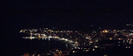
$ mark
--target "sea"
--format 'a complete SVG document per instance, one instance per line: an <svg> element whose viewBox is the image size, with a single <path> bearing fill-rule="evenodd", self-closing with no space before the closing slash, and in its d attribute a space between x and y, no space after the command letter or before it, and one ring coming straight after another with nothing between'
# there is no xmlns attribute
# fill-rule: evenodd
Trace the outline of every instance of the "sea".
<svg viewBox="0 0 133 56"><path fill-rule="evenodd" d="M3 45L2 49L3 55L6 54L4 55L15 56L20 56L26 53L42 52L49 52L50 50L53 51L56 49L64 49L62 50L67 49L72 47L71 44L68 43L64 41L60 41L55 39L49 39L51 40L45 39L47 40L43 39L45 40L39 39L41 40L37 39L32 39L34 40L26 39L21 38L27 36L28 36L30 35L19 33L15 34L10 34L10 38L8 35L8 38L3 38L5 39L5 43L2 43L2 47Z"/></svg>

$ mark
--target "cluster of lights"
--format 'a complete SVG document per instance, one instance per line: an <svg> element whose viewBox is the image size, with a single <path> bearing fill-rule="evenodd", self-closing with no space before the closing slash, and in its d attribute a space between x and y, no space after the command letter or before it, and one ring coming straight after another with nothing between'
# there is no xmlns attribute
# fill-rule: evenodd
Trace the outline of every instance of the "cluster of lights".
<svg viewBox="0 0 133 56"><path fill-rule="evenodd" d="M42 38L43 40L44 36L46 36L44 37L49 39L52 38L56 38L57 39L66 41L70 43L78 44L77 40L75 41L70 40L65 38L61 38L57 36L50 36L46 37L48 36L44 34L35 34L38 35L39 38ZM95 39L93 42L90 35L89 37L88 35L84 37L85 39L89 40L89 45L91 45L93 43L98 42L98 39ZM130 40L131 39L125 40L122 39L124 38L117 38L117 40L123 40L123 43L128 42L130 44L132 44L132 39ZM75 49L87 49L82 51L86 51L86 52L90 50L86 48L81 48L83 47L79 48L81 47L75 47ZM94 45L94 49L93 47L92 51L95 51L95 49L101 47L99 46ZM28 37L24 37L28 39L29 38L30 39L34 39L38 37L33 37L32 36ZM104 31L100 31L103 33L109 33L109 30L102 30ZM71 31L55 31L57 32L73 32ZM115 37L116 37L120 34L115 33L114 36ZM110 40L111 40L114 38L112 37L107 38ZM133 33L129 33L131 34L128 34L128 36L133 35ZM130 46L126 46L126 48L132 48ZM24 30L19 31L22 32L24 32ZM115 32L117 32L117 30L112 31ZM76 53L76 51L73 51L73 53ZM30 35L36 35L34 34L30 33L32 34ZM85 44L87 43L82 42ZM72 36L69 37L72 38ZM120 46L120 44L117 45ZM69 35L68 33L66 34ZM81 35L83 34L78 34ZM50 29L49 31L51 31ZM77 32L76 30L75 32ZM55 33L54 35L56 35ZM41 37L42 35L43 37ZM119 41L118 43L120 43ZM73 47L72 49L74 49ZM31 31L31 30L30 29L30 31ZM54 31L53 30L53 32L54 32ZM119 32L120 32L120 31L119 30ZM63 36L63 35L62 34L62 36Z"/></svg>
<svg viewBox="0 0 133 56"><path fill-rule="evenodd" d="M29 37L22 37L25 39L31 39L31 40L36 38L40 38L38 39L42 38L42 41L45 37L45 41L47 38L50 42L50 38L53 38L61 40L68 41L70 43L72 43L77 44L78 42L77 41L75 42L71 40L69 40L65 38L61 38L57 36L48 36L44 34L34 33L36 34L30 33L31 36ZM32 37L32 35L37 35L39 37ZM71 36L70 35L70 37L71 37Z"/></svg>

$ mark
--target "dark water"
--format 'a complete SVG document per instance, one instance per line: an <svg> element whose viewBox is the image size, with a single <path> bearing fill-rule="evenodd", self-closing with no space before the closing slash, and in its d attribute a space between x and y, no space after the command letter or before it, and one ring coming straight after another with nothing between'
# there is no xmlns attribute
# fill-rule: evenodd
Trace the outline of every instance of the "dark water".
<svg viewBox="0 0 133 56"><path fill-rule="evenodd" d="M5 52L9 55L21 55L25 53L32 53L36 51L48 52L49 50L58 49L64 49L72 47L71 46L69 43L67 47L66 45L67 43L66 42L53 39L49 40L51 41L47 40L43 40L39 39L41 40L35 39L31 40L27 39L23 39L21 38L28 35L23 34L19 34L15 36L13 36L5 41L7 43L2 47L4 47L3 50Z"/></svg>

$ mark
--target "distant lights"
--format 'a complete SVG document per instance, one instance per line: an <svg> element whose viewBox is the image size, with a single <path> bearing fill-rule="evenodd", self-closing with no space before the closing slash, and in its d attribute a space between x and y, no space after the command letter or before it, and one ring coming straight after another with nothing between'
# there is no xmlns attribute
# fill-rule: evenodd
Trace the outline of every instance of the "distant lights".
<svg viewBox="0 0 133 56"><path fill-rule="evenodd" d="M77 49L77 47L74 48Z"/></svg>
<svg viewBox="0 0 133 56"><path fill-rule="evenodd" d="M71 40L69 40L69 42L74 42Z"/></svg>
<svg viewBox="0 0 133 56"><path fill-rule="evenodd" d="M22 30L20 30L20 33L24 31Z"/></svg>
<svg viewBox="0 0 133 56"><path fill-rule="evenodd" d="M128 34L131 35L133 35L133 33Z"/></svg>
<svg viewBox="0 0 133 56"><path fill-rule="evenodd" d="M52 36L48 36L48 38L52 38Z"/></svg>
<svg viewBox="0 0 133 56"><path fill-rule="evenodd" d="M126 48L130 48L130 46L126 46Z"/></svg>
<svg viewBox="0 0 133 56"><path fill-rule="evenodd" d="M66 31L69 32L69 30Z"/></svg>
<svg viewBox="0 0 133 56"><path fill-rule="evenodd" d="M56 36L55 36L55 38L60 38Z"/></svg>
<svg viewBox="0 0 133 56"><path fill-rule="evenodd" d="M98 48L98 46L93 46L96 48Z"/></svg>
<svg viewBox="0 0 133 56"><path fill-rule="evenodd" d="M120 38L118 38L118 40L123 40Z"/></svg>
<svg viewBox="0 0 133 56"><path fill-rule="evenodd" d="M75 53L75 51L72 52Z"/></svg>
<svg viewBox="0 0 133 56"><path fill-rule="evenodd" d="M48 29L47 27L46 29Z"/></svg>
<svg viewBox="0 0 133 56"><path fill-rule="evenodd" d="M129 44L132 44L132 41L129 41Z"/></svg>
<svg viewBox="0 0 133 56"><path fill-rule="evenodd" d="M76 41L75 43L77 44L79 42Z"/></svg>
<svg viewBox="0 0 133 56"><path fill-rule="evenodd" d="M132 24L126 24L126 26L130 26Z"/></svg>
<svg viewBox="0 0 133 56"><path fill-rule="evenodd" d="M92 49L92 51L95 51L95 49Z"/></svg>
<svg viewBox="0 0 133 56"><path fill-rule="evenodd" d="M109 40L112 40L112 38L109 38Z"/></svg>
<svg viewBox="0 0 133 56"><path fill-rule="evenodd" d="M91 40L90 43L93 43Z"/></svg>
<svg viewBox="0 0 133 56"><path fill-rule="evenodd" d="M68 41L68 39L65 39L65 41Z"/></svg>
<svg viewBox="0 0 133 56"><path fill-rule="evenodd" d="M80 49L80 47L77 48Z"/></svg>
<svg viewBox="0 0 133 56"><path fill-rule="evenodd" d="M89 50L86 50L87 53Z"/></svg>
<svg viewBox="0 0 133 56"><path fill-rule="evenodd" d="M108 56L106 54L103 56Z"/></svg>
<svg viewBox="0 0 133 56"><path fill-rule="evenodd" d="M64 39L63 37L62 39Z"/></svg>
<svg viewBox="0 0 133 56"><path fill-rule="evenodd" d="M76 30L75 32L77 32Z"/></svg>
<svg viewBox="0 0 133 56"><path fill-rule="evenodd" d="M86 49L88 48L83 48Z"/></svg>
<svg viewBox="0 0 133 56"><path fill-rule="evenodd" d="M105 33L108 33L108 30L104 30L101 32Z"/></svg>
<svg viewBox="0 0 133 56"><path fill-rule="evenodd" d="M55 51L60 51L58 49Z"/></svg>
<svg viewBox="0 0 133 56"><path fill-rule="evenodd" d="M96 42L98 42L98 39L96 39Z"/></svg>

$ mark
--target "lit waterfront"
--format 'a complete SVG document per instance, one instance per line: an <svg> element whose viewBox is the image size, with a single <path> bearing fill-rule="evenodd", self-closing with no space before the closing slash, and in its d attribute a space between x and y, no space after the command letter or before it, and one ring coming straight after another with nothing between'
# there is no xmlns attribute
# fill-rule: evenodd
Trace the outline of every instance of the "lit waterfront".
<svg viewBox="0 0 133 56"><path fill-rule="evenodd" d="M103 50L111 49L116 48L116 47L129 49L132 48L132 33L130 32L123 32L126 30L103 30L99 32L94 31L93 30L91 34L83 33L77 31L73 31L67 30L55 31L47 28L45 29L31 29L33 30L29 29L26 29L20 30L20 33L25 33L30 35L27 37L28 36L24 37L21 38L25 39L29 39L36 42L41 41L41 42L46 44L47 47L43 47L43 49L39 48L38 50L48 50L44 52L48 53L46 54L49 55L56 55L54 54L69 55L71 53L87 52L91 52L91 51L93 52ZM60 45L59 43L59 46L57 42L59 42L62 44ZM41 55L39 52L38 55ZM32 55L35 53L30 54ZM34 40L39 40L37 41Z"/></svg>

